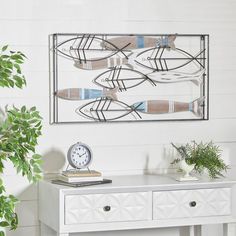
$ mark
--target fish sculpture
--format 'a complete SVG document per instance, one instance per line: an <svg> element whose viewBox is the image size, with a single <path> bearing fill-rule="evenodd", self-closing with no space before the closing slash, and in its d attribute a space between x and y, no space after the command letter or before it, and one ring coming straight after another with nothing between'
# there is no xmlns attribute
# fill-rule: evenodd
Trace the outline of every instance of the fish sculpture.
<svg viewBox="0 0 236 236"><path fill-rule="evenodd" d="M129 50L125 50L128 45L124 45L124 47L123 48L119 48L113 44L106 41L104 36L100 36L89 34L84 34L59 43L55 49L59 54L70 59L77 61L80 63L85 62L97 61L105 59L113 56L117 54L118 55L123 55L123 57L128 58L127 55L128 54L132 52ZM105 42L108 46L109 44L109 49L105 49L100 45Z"/></svg>
<svg viewBox="0 0 236 236"><path fill-rule="evenodd" d="M187 81L191 81L193 83L198 86L202 83L202 79L205 74L205 69L201 69L193 73L179 72L174 71L160 72L154 72L147 74L148 78L153 79L151 80L157 83L175 83Z"/></svg>
<svg viewBox="0 0 236 236"><path fill-rule="evenodd" d="M205 69L203 69L194 73L168 72L170 71L164 72L158 72L156 71L152 73L147 74L143 74L142 72L132 69L121 67L117 67L106 71L98 75L93 81L97 85L103 88L107 89L111 89L118 88L119 91L125 91L140 85L140 84L149 82L152 86L156 86L159 83L174 83L179 82L190 81L197 85L199 85L202 81L202 77L205 73Z"/></svg>
<svg viewBox="0 0 236 236"><path fill-rule="evenodd" d="M108 39L105 41L101 42L101 47L105 48L106 49L111 49L111 45L115 45L118 48L123 48L132 50L133 49L139 49L153 47L164 47L169 49L167 50L173 49L174 51L175 47L175 46L174 42L176 38L176 35L163 36L159 38L151 37L153 36L147 36L138 35L134 36L127 36L115 37Z"/></svg>
<svg viewBox="0 0 236 236"><path fill-rule="evenodd" d="M176 49L174 42L176 38L177 35L175 34L176 35L162 36L157 41L157 47L167 48L165 49L169 50L171 49L174 50Z"/></svg>
<svg viewBox="0 0 236 236"><path fill-rule="evenodd" d="M80 69L89 70L95 70L107 68L113 68L117 66L127 65L129 68L133 68L134 62L134 54L132 53L129 54L127 54L126 57L118 56L120 57L114 56L115 57L110 57L99 60L94 60L94 57L92 60L88 61L83 61L75 60L74 62L74 66Z"/></svg>
<svg viewBox="0 0 236 236"><path fill-rule="evenodd" d="M118 89L117 88L111 89L105 89L101 90L97 89L76 88L68 88L66 89L59 90L54 94L58 97L62 99L69 100L79 100L94 99L102 97L107 97L114 100L117 100L117 96L116 94Z"/></svg>
<svg viewBox="0 0 236 236"><path fill-rule="evenodd" d="M130 114L136 119L138 118L142 119L141 114L139 113L154 114L159 115L164 114L188 111L193 113L198 117L202 117L203 113L204 101L204 97L195 100L189 103L183 102L163 100L149 100L145 101L137 102L131 106L121 101L115 101L109 98L100 98L90 102L76 109L76 113L86 118L101 122L110 121L116 120L124 117Z"/></svg>
<svg viewBox="0 0 236 236"><path fill-rule="evenodd" d="M112 69L111 69L104 72L97 76L93 81L95 84L106 89L111 89L118 88L119 91L125 91L129 89L137 86L141 84L146 81L150 82L153 86L156 86L155 82L148 78L148 76L139 71L130 69L128 68L117 67Z"/></svg>
<svg viewBox="0 0 236 236"><path fill-rule="evenodd" d="M156 48L151 48L138 53L134 61L136 64L147 69L149 69L153 71L167 71L176 70L180 68L184 67L192 63L196 64L199 68L204 68L204 63L203 63L206 58L204 54L205 50L205 49L202 50L194 56L187 52L181 49L177 48L174 50L166 50L168 49L164 47L162 48L158 47L158 48L154 47Z"/></svg>
<svg viewBox="0 0 236 236"><path fill-rule="evenodd" d="M193 113L198 117L202 117L203 113L204 97L195 100L189 103L185 102L172 101L166 100L150 100L138 102L132 105L131 107L135 110L142 113L151 114L162 114L173 113L178 112L189 111Z"/></svg>
<svg viewBox="0 0 236 236"><path fill-rule="evenodd" d="M83 117L97 121L111 121L116 120L128 115L129 114L134 113L140 118L142 117L131 107L127 104L121 101L111 99L106 97L107 98L100 98L90 102L76 109L75 112Z"/></svg>

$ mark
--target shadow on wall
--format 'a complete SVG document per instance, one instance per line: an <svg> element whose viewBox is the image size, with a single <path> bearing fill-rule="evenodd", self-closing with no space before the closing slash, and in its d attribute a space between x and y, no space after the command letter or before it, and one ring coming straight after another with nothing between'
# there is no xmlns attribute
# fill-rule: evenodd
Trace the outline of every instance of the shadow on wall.
<svg viewBox="0 0 236 236"><path fill-rule="evenodd" d="M157 147L154 151L154 149L149 151L146 155L146 156L143 174L165 174L172 173L176 172L176 166L174 166L170 163L174 160L175 156L175 153L172 147L173 146L168 145L168 146Z"/></svg>
<svg viewBox="0 0 236 236"><path fill-rule="evenodd" d="M66 162L66 158L63 152L57 149L53 148L52 147L49 151L44 154L43 155L43 163L42 167L44 174L59 173L60 170L64 167Z"/></svg>

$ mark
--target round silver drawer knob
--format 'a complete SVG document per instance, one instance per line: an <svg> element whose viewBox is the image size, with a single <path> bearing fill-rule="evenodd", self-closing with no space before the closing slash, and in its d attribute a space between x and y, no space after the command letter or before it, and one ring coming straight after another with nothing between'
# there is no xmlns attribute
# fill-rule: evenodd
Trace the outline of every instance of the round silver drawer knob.
<svg viewBox="0 0 236 236"><path fill-rule="evenodd" d="M109 206L105 206L104 205L103 210L107 212L111 210L111 207Z"/></svg>
<svg viewBox="0 0 236 236"><path fill-rule="evenodd" d="M197 205L196 201L192 201L189 203L190 207L195 207Z"/></svg>

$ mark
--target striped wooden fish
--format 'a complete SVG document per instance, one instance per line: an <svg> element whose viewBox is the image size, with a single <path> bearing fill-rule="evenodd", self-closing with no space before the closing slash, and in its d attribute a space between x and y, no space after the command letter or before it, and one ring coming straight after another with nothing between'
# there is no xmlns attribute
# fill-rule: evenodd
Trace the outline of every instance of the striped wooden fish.
<svg viewBox="0 0 236 236"><path fill-rule="evenodd" d="M118 67L106 71L98 75L93 81L97 85L104 88L108 89L112 89L117 88L121 91L125 91L140 85L141 84L147 82L154 86L155 86L159 83L172 83L190 81L197 85L199 85L202 81L202 77L206 70L203 69L194 73L169 72L170 71L164 72L155 72L147 74L143 74L142 72L132 69L120 67Z"/></svg>
<svg viewBox="0 0 236 236"><path fill-rule="evenodd" d="M135 110L142 113L151 114L163 114L179 112L188 111L192 112L198 117L202 117L203 113L204 96L195 100L189 103L183 102L164 100L150 100L139 102L136 103L131 106Z"/></svg>
<svg viewBox="0 0 236 236"><path fill-rule="evenodd" d="M94 99L102 97L108 97L112 99L117 100L117 94L116 96L117 88L113 89L108 89L110 90L105 89L101 90L95 89L77 88L68 88L66 89L58 90L55 95L60 98L62 99L69 100L79 100Z"/></svg>
<svg viewBox="0 0 236 236"><path fill-rule="evenodd" d="M111 57L100 60L96 60L84 61L75 60L74 66L80 69L89 70L94 70L108 68L113 68L117 66L120 66L125 65L131 68L133 68L133 64L132 66L133 60L133 58L130 53L127 57Z"/></svg>
<svg viewBox="0 0 236 236"><path fill-rule="evenodd" d="M154 114L158 115L172 113L187 111L193 112L197 117L202 117L203 113L204 97L192 101L194 102L189 103L173 101L163 100L150 100L146 101L138 102L130 106L123 102L119 101L115 101L111 99L107 98L103 98L97 99L86 104L76 109L76 113L86 118L102 122L107 121L111 121L120 119L130 114L133 116L133 119L142 118L139 113Z"/></svg>
<svg viewBox="0 0 236 236"><path fill-rule="evenodd" d="M165 36L158 38L147 36L138 35L136 36L126 36L116 37L108 39L105 41L101 42L101 46L105 48L106 49L111 49L111 45L115 45L117 48L134 49L138 49L152 47L165 47L169 49L175 49L174 40L175 42L176 36L176 35Z"/></svg>
<svg viewBox="0 0 236 236"><path fill-rule="evenodd" d="M174 42L177 36L176 33L175 35L163 36L157 40L157 47L163 47L167 49L168 50L173 49L171 50L175 50L176 48Z"/></svg>
<svg viewBox="0 0 236 236"><path fill-rule="evenodd" d="M90 61L97 61L105 59L113 56L117 54L122 55L126 58L126 53L130 53L131 51L124 48L119 48L112 44L106 41L105 36L101 36L89 34L84 34L59 43L58 45L55 49L59 54L68 58L79 61L80 63ZM105 49L100 45L105 42L108 46L109 44L109 49Z"/></svg>
<svg viewBox="0 0 236 236"><path fill-rule="evenodd" d="M139 53L134 61L138 65L150 70L155 71L165 71L178 70L178 69L186 66L192 63L196 64L198 68L204 69L204 65L203 61L207 59L206 58L204 54L205 50L206 49L204 49L194 56L187 52L181 49L177 48L174 50L168 50L165 48L158 48L154 47L156 48L151 48L143 51Z"/></svg>
<svg viewBox="0 0 236 236"><path fill-rule="evenodd" d="M197 86L201 84L203 80L202 81L203 76L205 73L205 69L202 69L193 73L178 72L174 71L158 72L153 72L149 74L147 74L148 78L152 79L154 82L161 83L175 83L189 81L193 82Z"/></svg>

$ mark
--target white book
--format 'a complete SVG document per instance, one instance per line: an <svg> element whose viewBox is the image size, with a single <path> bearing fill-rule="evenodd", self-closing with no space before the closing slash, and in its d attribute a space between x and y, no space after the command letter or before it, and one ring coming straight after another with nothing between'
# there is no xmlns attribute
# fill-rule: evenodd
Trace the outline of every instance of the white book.
<svg viewBox="0 0 236 236"><path fill-rule="evenodd" d="M93 177L95 176L87 177L68 177L63 175L59 175L58 174L57 179L68 183L86 182L93 181L102 181L103 179L103 177L101 176L97 176Z"/></svg>

